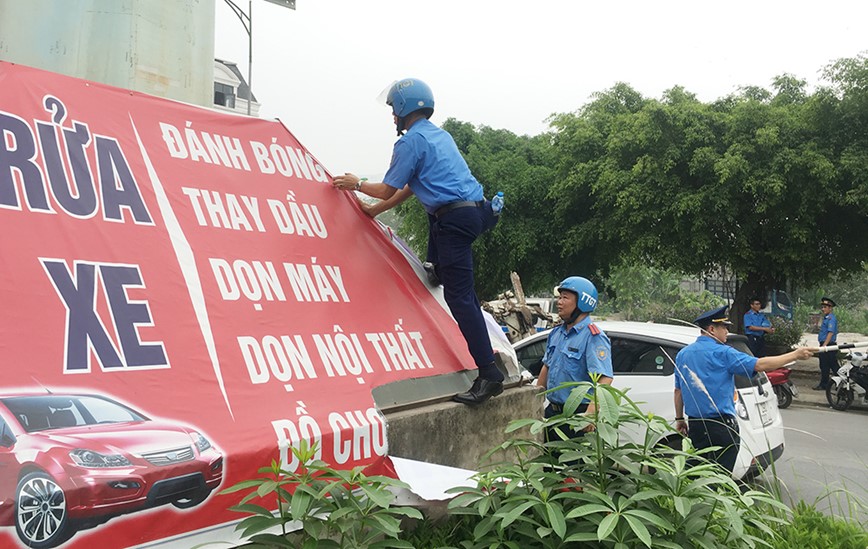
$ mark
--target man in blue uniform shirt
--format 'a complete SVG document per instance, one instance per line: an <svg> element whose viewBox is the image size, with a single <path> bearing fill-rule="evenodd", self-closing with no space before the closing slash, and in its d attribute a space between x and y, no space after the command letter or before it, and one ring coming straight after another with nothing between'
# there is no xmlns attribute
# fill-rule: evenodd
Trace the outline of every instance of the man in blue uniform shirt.
<svg viewBox="0 0 868 549"><path fill-rule="evenodd" d="M832 346L837 344L838 325L836 316L832 311L836 304L830 297L822 297L820 306L823 316L818 335L818 340L820 347ZM819 354L819 363L821 374L820 384L812 388L815 390L825 390L828 386L830 382L830 376L837 371L838 365L836 352L828 352Z"/></svg>
<svg viewBox="0 0 868 549"><path fill-rule="evenodd" d="M744 316L744 330L747 337L749 347L754 356L758 358L764 356L764 351L765 343L764 336L768 333L774 333L774 329L769 321L764 314L760 312L762 305L760 298L755 296L750 299L750 309Z"/></svg>
<svg viewBox="0 0 868 549"><path fill-rule="evenodd" d="M391 107L399 138L394 146L391 164L382 183L366 182L352 173L334 177L333 187L343 190L354 190L382 200L372 205L358 201L364 212L373 217L401 203L415 193L429 216L428 262L436 269L435 277L443 284L445 299L466 341L479 373L469 390L454 397L456 401L471 405L480 404L502 392L504 375L497 368L480 304L474 288L473 261L471 245L480 234L494 226L496 219L489 203L484 200L483 189L471 173L450 134L428 121L434 111L433 93L425 83L417 79L405 79L392 84L385 102Z"/></svg>
<svg viewBox="0 0 868 549"><path fill-rule="evenodd" d="M792 361L809 358L816 349L801 348L780 356L756 358L741 352L725 344L731 322L727 318L727 306L725 306L702 314L693 322L703 331L697 340L684 348L676 356L676 368L674 398L677 430L690 438L695 448L720 447L706 456L731 472L735 464L740 442L734 407L735 375L751 376L757 371L768 371L780 368Z"/></svg>
<svg viewBox="0 0 868 549"><path fill-rule="evenodd" d="M547 389L554 389L567 382L591 382L591 373L599 374L598 384L610 384L614 375L611 357L611 344L606 334L593 324L589 314L596 308L598 294L594 285L584 277L573 276L566 279L559 285L557 307L562 324L553 328L548 337L543 363L538 379L538 385ZM560 414L572 388L563 388L549 394L545 415L546 419ZM592 415L595 411L593 401L585 400L576 411ZM590 424L582 431L587 432L594 429L594 425ZM575 437L584 434L569 432L568 436ZM549 441L555 439L553 433L547 433Z"/></svg>

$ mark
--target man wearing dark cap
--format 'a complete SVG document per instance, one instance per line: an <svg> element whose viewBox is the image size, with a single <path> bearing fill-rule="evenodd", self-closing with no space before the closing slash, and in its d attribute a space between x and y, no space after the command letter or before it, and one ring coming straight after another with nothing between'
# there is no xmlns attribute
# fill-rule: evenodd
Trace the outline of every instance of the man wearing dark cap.
<svg viewBox="0 0 868 549"><path fill-rule="evenodd" d="M677 430L690 438L695 448L720 447L706 456L731 472L735 464L740 444L733 397L735 393L735 375L740 374L750 377L757 371L768 371L777 369L792 361L809 358L816 349L801 348L784 355L757 358L741 352L725 344L730 323L727 316L728 306L724 306L702 314L694 322L703 331L695 342L682 349L676 356L676 368L674 398Z"/></svg>
<svg viewBox="0 0 868 549"><path fill-rule="evenodd" d="M836 304L830 297L822 297L820 306L823 317L818 335L818 339L820 347L831 346L837 344L838 324L836 316L832 311ZM829 386L831 374L837 370L837 352L827 352L819 354L819 364L821 375L820 383L812 389L816 390L824 390Z"/></svg>

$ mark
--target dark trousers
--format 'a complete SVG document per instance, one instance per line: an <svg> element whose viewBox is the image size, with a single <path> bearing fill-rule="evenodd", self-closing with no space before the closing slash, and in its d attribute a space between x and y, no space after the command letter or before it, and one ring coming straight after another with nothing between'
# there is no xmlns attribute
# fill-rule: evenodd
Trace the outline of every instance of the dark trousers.
<svg viewBox="0 0 868 549"><path fill-rule="evenodd" d="M444 289L444 298L467 343L468 349L482 375L503 378L494 366L494 356L480 303L476 294L473 267L472 244L481 233L493 227L497 220L487 203L484 207L464 207L451 210L437 218L429 215L428 261L434 263Z"/></svg>
<svg viewBox="0 0 868 549"><path fill-rule="evenodd" d="M717 463L729 471L733 470L739 450L740 440L737 422L733 416L720 416L715 418L689 418L688 426L690 439L694 447L698 449L708 448L714 446L721 448L705 455L706 458Z"/></svg>
<svg viewBox="0 0 868 549"><path fill-rule="evenodd" d="M563 410L562 405L550 403L545 407L544 416L547 419L561 414ZM576 431L565 426L560 426L559 429L568 437L572 439L583 437L585 432L581 431ZM545 432L545 441L561 441L560 436L556 433L554 428L548 427ZM576 411L576 415L583 413L587 410L589 403L584 403L579 405Z"/></svg>
<svg viewBox="0 0 868 549"><path fill-rule="evenodd" d="M765 345L764 336L751 335L747 335L748 342L748 346L755 357L759 358L764 356L764 349Z"/></svg>
<svg viewBox="0 0 868 549"><path fill-rule="evenodd" d="M819 365L821 374L820 385L821 387L826 388L830 383L830 376L836 374L839 366L837 360L837 352L819 353ZM836 345L836 343L832 342L828 345Z"/></svg>

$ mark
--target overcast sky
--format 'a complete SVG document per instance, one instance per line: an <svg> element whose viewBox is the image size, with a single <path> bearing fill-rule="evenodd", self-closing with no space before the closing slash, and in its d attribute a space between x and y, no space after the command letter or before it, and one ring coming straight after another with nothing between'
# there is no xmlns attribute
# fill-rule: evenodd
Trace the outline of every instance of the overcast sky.
<svg viewBox="0 0 868 549"><path fill-rule="evenodd" d="M427 82L435 93L436 111L432 120L439 125L449 118L533 136L547 130L546 118L553 113L572 112L588 102L592 94L623 80L647 97L659 98L663 91L679 84L707 102L751 84L768 88L774 76L787 72L816 85L820 80L819 70L831 61L868 50L868 2L861 0L815 2L754 0L672 0L587 1L577 0L298 0L295 12L260 0L253 0L254 45L253 90L262 107L262 117L280 118L333 175L349 171L376 179L385 173L396 137L389 109L375 100L382 90L397 78L415 77ZM216 0L216 57L237 62L245 76L247 69L247 33L223 0ZM236 0L246 11L249 2Z"/></svg>

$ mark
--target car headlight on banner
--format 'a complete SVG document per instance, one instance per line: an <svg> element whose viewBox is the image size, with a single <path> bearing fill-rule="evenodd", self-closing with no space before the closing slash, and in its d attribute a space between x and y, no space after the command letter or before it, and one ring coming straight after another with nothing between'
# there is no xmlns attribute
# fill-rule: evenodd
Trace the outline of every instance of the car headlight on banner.
<svg viewBox="0 0 868 549"><path fill-rule="evenodd" d="M130 466L131 462L122 455L112 454L103 454L89 450L83 449L75 449L68 454L78 466L89 468L100 468L123 467Z"/></svg>
<svg viewBox="0 0 868 549"><path fill-rule="evenodd" d="M205 451L211 447L210 442L206 439L199 433L194 431L190 433L190 435L197 448L200 453Z"/></svg>

